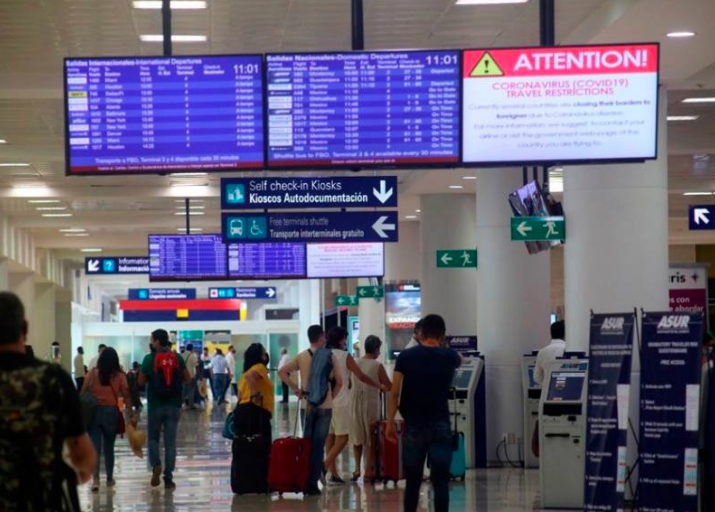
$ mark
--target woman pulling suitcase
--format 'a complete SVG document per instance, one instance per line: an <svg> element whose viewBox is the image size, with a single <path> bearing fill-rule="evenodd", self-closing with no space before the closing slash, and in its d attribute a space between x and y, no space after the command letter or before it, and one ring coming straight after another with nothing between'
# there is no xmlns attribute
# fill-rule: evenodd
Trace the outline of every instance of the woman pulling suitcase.
<svg viewBox="0 0 715 512"><path fill-rule="evenodd" d="M232 447L233 457L231 469L231 488L235 494L268 494L268 470L271 446L271 420L274 407L274 386L269 376L266 365L268 360L267 354L262 344L254 343L247 348L244 355L243 373L238 384L239 400L234 414L235 436Z"/></svg>

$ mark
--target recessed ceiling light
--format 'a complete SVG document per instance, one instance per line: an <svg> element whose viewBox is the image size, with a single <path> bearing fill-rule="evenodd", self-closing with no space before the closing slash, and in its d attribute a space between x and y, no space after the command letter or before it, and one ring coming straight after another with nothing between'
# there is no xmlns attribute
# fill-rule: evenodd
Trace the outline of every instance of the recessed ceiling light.
<svg viewBox="0 0 715 512"><path fill-rule="evenodd" d="M475 176L464 176L463 179L466 180L475 180L478 178Z"/></svg>
<svg viewBox="0 0 715 512"><path fill-rule="evenodd" d="M530 0L457 0L456 5L488 5L509 4L513 4L526 3Z"/></svg>
<svg viewBox="0 0 715 512"><path fill-rule="evenodd" d="M417 213L421 213L421 209L416 209L415 212Z"/></svg>
<svg viewBox="0 0 715 512"><path fill-rule="evenodd" d="M0 167L28 167L32 164L26 163L0 163Z"/></svg>
<svg viewBox="0 0 715 512"><path fill-rule="evenodd" d="M205 209L205 205L200 205L202 204L195 205L190 203L189 208L190 210L194 209L199 210ZM177 205L176 208L185 211L185 207L182 205Z"/></svg>
<svg viewBox="0 0 715 512"><path fill-rule="evenodd" d="M180 43L182 42L189 43L206 42L208 38L206 35L172 35L171 39L173 43L174 42ZM163 42L164 38L162 34L145 34L140 36L140 40L143 42L154 42L158 43Z"/></svg>
<svg viewBox="0 0 715 512"><path fill-rule="evenodd" d="M666 33L667 37L674 38L686 38L695 36L695 32L689 31L674 31L672 32Z"/></svg>
<svg viewBox="0 0 715 512"><path fill-rule="evenodd" d="M710 196L715 195L715 193L711 192L703 191L696 191L694 192L686 192L682 194L685 196Z"/></svg>
<svg viewBox="0 0 715 512"><path fill-rule="evenodd" d="M86 229L82 228L62 228L64 229L59 229L59 232L64 233L81 233L86 231Z"/></svg>
<svg viewBox="0 0 715 512"><path fill-rule="evenodd" d="M697 115L689 115L677 116L673 115L675 116L667 116L667 121L693 121L697 120L701 116Z"/></svg>
<svg viewBox="0 0 715 512"><path fill-rule="evenodd" d="M56 206L54 207L37 207L36 210L39 211L62 211L68 209L64 206Z"/></svg>
<svg viewBox="0 0 715 512"><path fill-rule="evenodd" d="M46 214L42 214L42 217L51 218L71 217L72 217L72 213L44 213Z"/></svg>
<svg viewBox="0 0 715 512"><path fill-rule="evenodd" d="M67 233L63 235L66 237L87 237L90 235L87 233Z"/></svg>
<svg viewBox="0 0 715 512"><path fill-rule="evenodd" d="M4 139L0 139L0 144L7 144L7 141Z"/></svg>
<svg viewBox="0 0 715 512"><path fill-rule="evenodd" d="M94 253L101 252L104 250L101 248L83 248L82 247L81 252L86 253Z"/></svg>
<svg viewBox="0 0 715 512"><path fill-rule="evenodd" d="M169 174L169 176L174 177L194 177L207 176L208 173L204 172L189 172L187 173L173 173Z"/></svg>
<svg viewBox="0 0 715 512"><path fill-rule="evenodd" d="M687 98L682 101L682 103L715 103L715 97L694 97L690 98Z"/></svg>
<svg viewBox="0 0 715 512"><path fill-rule="evenodd" d="M206 1L200 1L186 0L182 1L176 0L171 0L170 5L171 9L175 10L206 9L207 5ZM136 0L132 2L135 9L149 9L160 10L162 7L162 0Z"/></svg>
<svg viewBox="0 0 715 512"><path fill-rule="evenodd" d="M462 189L465 188L461 185L450 185L449 188L452 189Z"/></svg>
<svg viewBox="0 0 715 512"><path fill-rule="evenodd" d="M56 204L61 202L60 200L52 199L32 199L27 201L29 202L27 203L34 204Z"/></svg>
<svg viewBox="0 0 715 512"><path fill-rule="evenodd" d="M205 212L201 211L189 211L188 214L191 215L205 215ZM185 211L178 211L180 212L175 212L175 215L179 216L183 216L187 214L186 213Z"/></svg>
<svg viewBox="0 0 715 512"><path fill-rule="evenodd" d="M408 215L404 218L411 220L417 219L417 216L415 215Z"/></svg>
<svg viewBox="0 0 715 512"><path fill-rule="evenodd" d="M201 232L205 229L201 228L190 228L190 231L193 232ZM185 232L186 232L186 229L184 228L176 228L176 231L180 233Z"/></svg>

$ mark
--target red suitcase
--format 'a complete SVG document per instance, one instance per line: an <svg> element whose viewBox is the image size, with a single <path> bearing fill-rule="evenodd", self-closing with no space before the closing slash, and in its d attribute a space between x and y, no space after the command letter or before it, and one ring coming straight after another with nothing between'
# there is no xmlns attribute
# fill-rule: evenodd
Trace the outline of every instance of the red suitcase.
<svg viewBox="0 0 715 512"><path fill-rule="evenodd" d="M386 484L387 482L392 481L396 484L400 480L405 478L402 460L402 444L405 427L404 421L400 420L395 421L398 438L398 443L393 443L386 439L386 434L387 421L383 419L375 422L371 426L372 448L374 453L372 473L375 481L382 481ZM381 406L383 418L386 416L385 411L385 402L383 397Z"/></svg>
<svg viewBox="0 0 715 512"><path fill-rule="evenodd" d="M271 491L280 493L291 492L297 492L304 493L307 489L309 476L311 443L309 439L296 438L298 418L296 418L296 425L293 437L281 438L273 442L271 449L268 476L268 486Z"/></svg>

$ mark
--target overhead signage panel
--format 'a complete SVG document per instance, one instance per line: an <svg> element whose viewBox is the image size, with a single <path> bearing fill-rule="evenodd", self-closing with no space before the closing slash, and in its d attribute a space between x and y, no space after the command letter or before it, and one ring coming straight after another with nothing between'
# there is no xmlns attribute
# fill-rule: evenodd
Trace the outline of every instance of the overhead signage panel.
<svg viewBox="0 0 715 512"><path fill-rule="evenodd" d="M193 300L197 298L196 289L154 288L143 288L139 289L128 289L128 300Z"/></svg>
<svg viewBox="0 0 715 512"><path fill-rule="evenodd" d="M564 217L511 217L511 241L557 241L564 240L566 235Z"/></svg>
<svg viewBox="0 0 715 512"><path fill-rule="evenodd" d="M219 235L209 234L201 235L149 235L150 281L181 281L226 279L227 275L227 250Z"/></svg>
<svg viewBox="0 0 715 512"><path fill-rule="evenodd" d="M715 205L711 204L706 205L693 205L689 206L689 230L715 230Z"/></svg>
<svg viewBox="0 0 715 512"><path fill-rule="evenodd" d="M65 60L65 88L67 173L72 175L153 173L213 170L259 169L263 167L264 152L263 107L263 71L261 55L237 55L229 56L74 58Z"/></svg>
<svg viewBox="0 0 715 512"><path fill-rule="evenodd" d="M325 243L334 242L398 242L398 220L396 211L376 212L331 212L327 213L313 212L301 212L256 214L222 213L222 230L224 241L230 243L245 241L254 243L281 242Z"/></svg>
<svg viewBox="0 0 715 512"><path fill-rule="evenodd" d="M223 210L264 209L293 208L291 209L312 208L397 207L397 178L393 176L382 177L288 178L225 178L221 180L221 204Z"/></svg>
<svg viewBox="0 0 715 512"><path fill-rule="evenodd" d="M228 245L228 277L241 280L282 279L306 278L306 244L297 243L233 243Z"/></svg>
<svg viewBox="0 0 715 512"><path fill-rule="evenodd" d="M329 244L307 244L307 278L345 278L368 277L384 277L384 243L331 243Z"/></svg>
<svg viewBox="0 0 715 512"><path fill-rule="evenodd" d="M216 288L209 288L209 299L272 299L276 297L277 293L276 287L220 287Z"/></svg>
<svg viewBox="0 0 715 512"><path fill-rule="evenodd" d="M659 44L633 44L627 45L511 49L468 50L463 53L463 81L462 114L463 122L462 155L464 163L482 165L548 162L560 163L594 161L654 159L657 155L657 132Z"/></svg>
<svg viewBox="0 0 715 512"><path fill-rule="evenodd" d="M356 166L434 165L457 164L459 160L459 130L460 52L456 50L431 50L427 51L404 51L292 54L270 54L265 56L266 72L268 139L267 164L269 168Z"/></svg>
<svg viewBox="0 0 715 512"><path fill-rule="evenodd" d="M104 275L127 274L149 274L149 258L144 256L121 256L119 257L85 257L85 273L88 275Z"/></svg>

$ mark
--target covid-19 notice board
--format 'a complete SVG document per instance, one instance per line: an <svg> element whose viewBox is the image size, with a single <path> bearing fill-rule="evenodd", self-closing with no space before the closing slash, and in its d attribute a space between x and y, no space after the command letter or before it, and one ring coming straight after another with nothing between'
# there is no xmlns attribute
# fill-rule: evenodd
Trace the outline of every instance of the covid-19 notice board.
<svg viewBox="0 0 715 512"><path fill-rule="evenodd" d="M658 68L659 45L653 44L513 49L468 50L463 53L463 123L462 150L464 163L480 165L526 164L542 162L557 163L646 160L657 157Z"/></svg>

